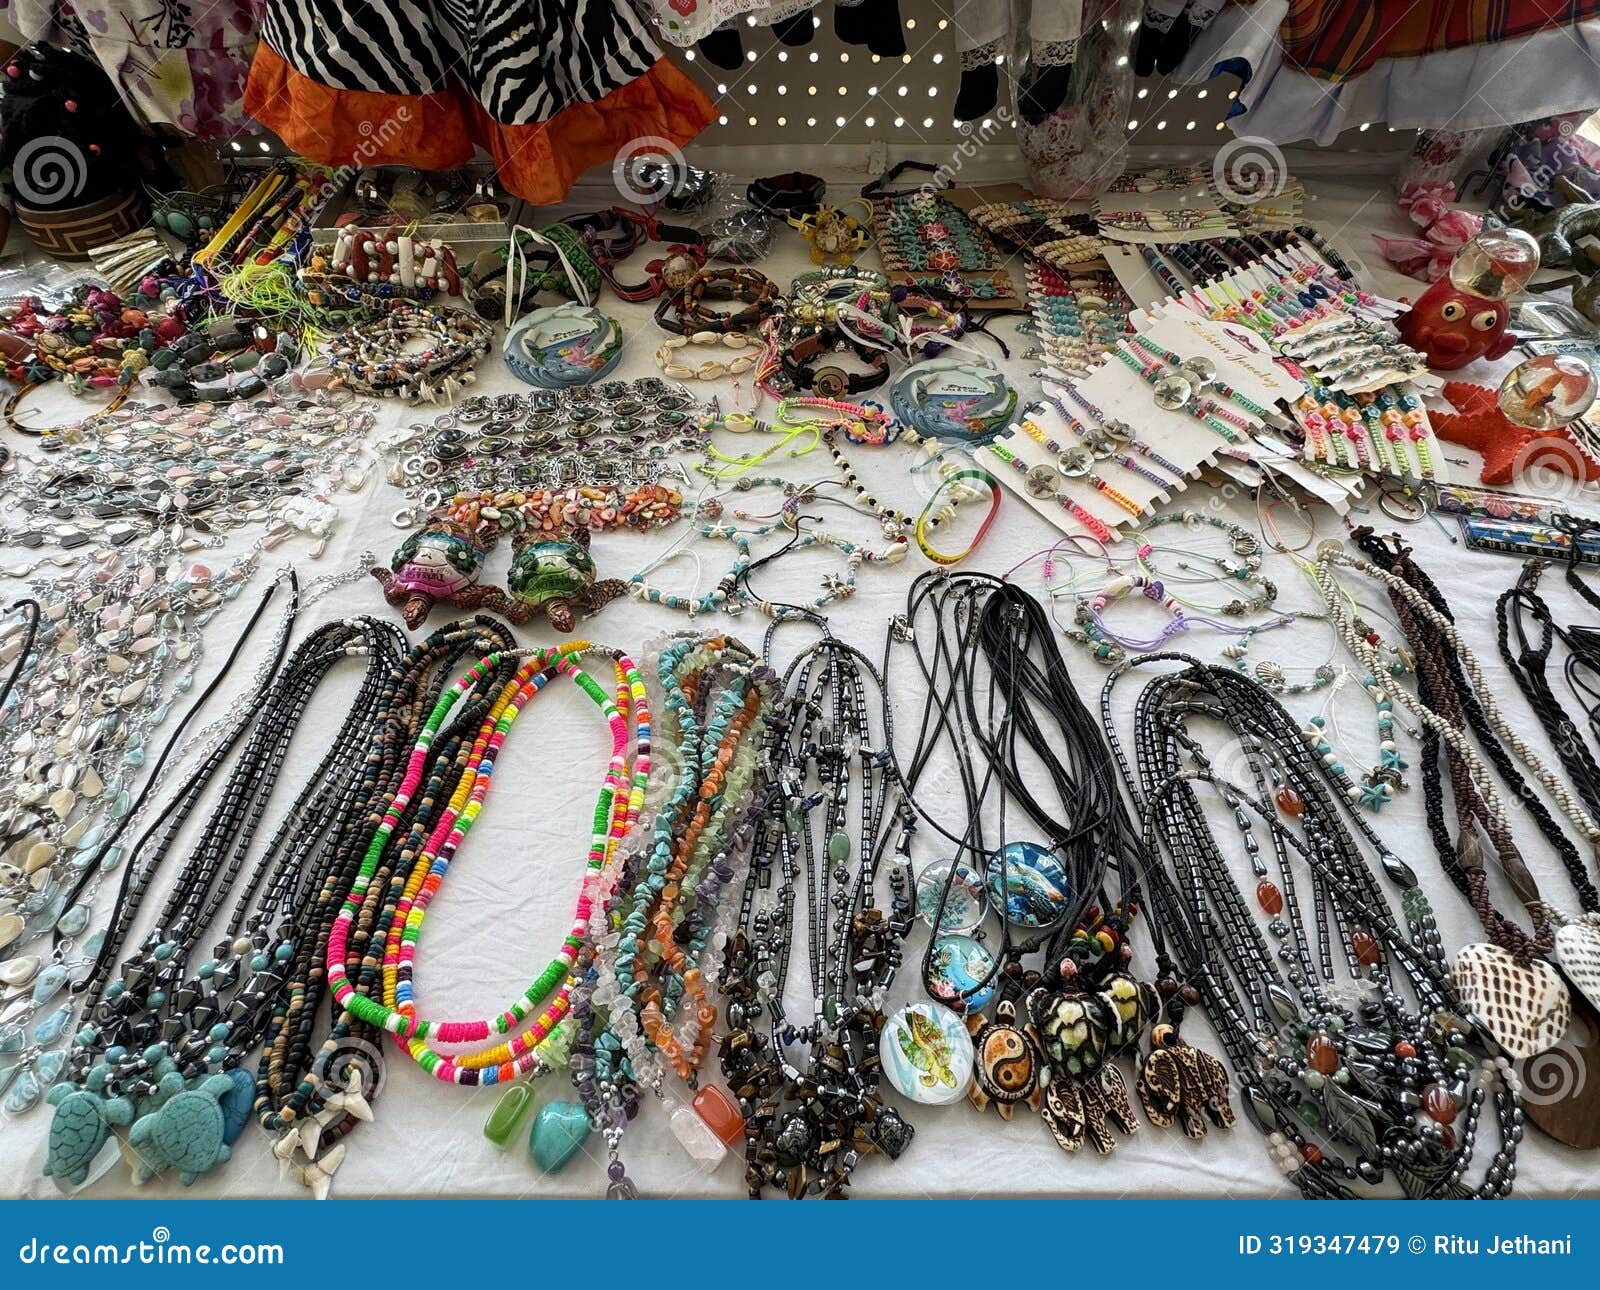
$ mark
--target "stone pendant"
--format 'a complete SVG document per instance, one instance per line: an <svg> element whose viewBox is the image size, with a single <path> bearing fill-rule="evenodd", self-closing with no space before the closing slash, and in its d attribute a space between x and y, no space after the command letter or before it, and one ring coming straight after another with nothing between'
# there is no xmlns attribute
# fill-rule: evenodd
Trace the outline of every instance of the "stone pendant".
<svg viewBox="0 0 1600 1290"><path fill-rule="evenodd" d="M1522 966L1510 953L1490 943L1473 943L1460 948L1453 964L1453 980L1463 1006L1482 1023L1511 1058L1520 1061L1555 1045L1566 1034L1571 1014L1571 996L1555 969L1539 959Z"/></svg>

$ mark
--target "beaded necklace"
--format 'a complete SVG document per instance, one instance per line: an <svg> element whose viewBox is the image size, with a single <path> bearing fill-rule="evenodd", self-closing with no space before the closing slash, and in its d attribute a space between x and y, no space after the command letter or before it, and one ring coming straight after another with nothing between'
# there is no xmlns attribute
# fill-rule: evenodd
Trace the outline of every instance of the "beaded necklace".
<svg viewBox="0 0 1600 1290"><path fill-rule="evenodd" d="M351 930L368 899L374 872L403 811L419 788L436 733L459 698L502 663L502 654L490 654L441 695L412 751L405 776L372 840L330 933L326 957L328 980L335 1001L360 1021L391 1032L397 1046L440 1082L470 1084L506 1082L539 1066L535 1049L567 1012L571 967L587 932L595 897L593 879L638 813L649 768L649 711L643 683L627 656L614 652L615 698L609 696L576 662L580 654L594 647L577 642L532 654L504 686L478 732L467 767L411 868L384 937L384 982L380 997L361 994L350 981L344 960ZM587 869L572 928L552 962L518 999L492 1020L441 1021L420 1017L412 1001L409 960L428 905L447 871L450 860L476 818L489 789L495 757L521 707L555 676L567 677L595 703L612 731L612 753L596 805ZM479 1043L505 1033L513 1038L467 1055L449 1056L438 1048ZM629 713L635 713L641 733L630 757ZM531 1025L523 1027L531 1011L545 1004Z"/></svg>
<svg viewBox="0 0 1600 1290"><path fill-rule="evenodd" d="M1596 909L1600 897L1582 856L1524 780L1515 763L1521 762L1552 797L1593 856L1600 845L1600 827L1502 713L1476 657L1461 638L1436 589L1397 542L1391 547L1367 530L1357 530L1357 540L1380 564L1346 554L1334 543L1325 543L1317 558L1317 578L1348 647L1363 661L1375 650L1342 619L1333 569L1340 566L1376 579L1386 586L1418 660L1419 694L1414 697L1387 675L1376 675L1389 696L1415 714L1423 724L1422 757L1430 830L1445 873L1470 901L1488 937L1488 943L1463 946L1453 968L1458 988L1509 1053L1526 1058L1556 1043L1564 1033L1570 1013L1568 989L1544 958L1556 945L1556 929L1568 917L1544 900L1512 837L1505 803L1493 781L1492 767L1516 796L1561 858L1585 911ZM1531 934L1516 926L1496 908L1488 885L1487 860L1479 829L1491 845L1506 878L1530 917ZM1440 758L1449 765L1459 836L1453 843L1445 823ZM1578 960L1590 946L1587 934L1580 945L1570 939L1562 949ZM1467 740L1469 730L1485 752L1482 759ZM1580 975L1589 990L1600 994L1600 986Z"/></svg>
<svg viewBox="0 0 1600 1290"><path fill-rule="evenodd" d="M749 849L765 790L758 761L777 679L744 644L726 636L674 636L653 655L661 726L653 734L658 754L640 825L614 855L601 881L609 889L605 930L580 952L573 1011L580 1039L572 1074L590 1122L605 1134L610 1198L638 1195L618 1156L622 1130L637 1106L639 1089L648 1089L663 1103L674 1136L701 1169L709 1174L744 1136L744 1117L724 1090L698 1079L717 1016L706 985L720 978L736 904L723 899ZM668 1084L674 1074L694 1094L686 1106Z"/></svg>
<svg viewBox="0 0 1600 1290"><path fill-rule="evenodd" d="M909 850L915 819L906 806L889 750L893 722L881 678L863 654L827 634L790 664L765 740L763 762L771 770L741 898L739 927L728 946L721 980L727 1031L718 1053L745 1124L746 1182L753 1199L770 1185L796 1199L807 1194L843 1198L861 1156L878 1151L896 1159L910 1143L913 1129L878 1093L882 1067L877 1057L886 993L902 959L900 944L913 919ZM790 1019L783 995L796 936L795 907L804 869L812 1016L800 1025ZM893 845L892 905L887 912L876 904L876 876ZM881 715L875 722L867 699L869 680L879 696ZM852 827L851 790L859 794Z"/></svg>
<svg viewBox="0 0 1600 1290"><path fill-rule="evenodd" d="M244 715L132 849L141 863L126 873L113 931L84 985L92 991L66 1079L49 1095L56 1108L46 1172L70 1185L84 1181L112 1125L127 1125L136 1180L172 1167L186 1185L230 1156L230 1144L247 1118L255 1081L239 1065L256 1044L292 953L296 910L328 853L321 844L358 767L350 752L365 743L381 692L380 679L397 653L394 629L370 619L335 622L307 637L267 688L252 696ZM349 716L318 768L259 859L247 871L246 858L287 755L292 735L336 663L349 656L367 656L366 674ZM110 956L127 935L157 871L229 752L249 728L231 773L152 928L131 958L110 971ZM208 933L220 936L209 958L189 970L191 954ZM234 910L221 918L230 895Z"/></svg>
<svg viewBox="0 0 1600 1290"><path fill-rule="evenodd" d="M326 995L325 949L342 894L350 888L368 836L378 825L406 767L406 753L460 659L514 647L507 629L489 618L447 625L410 649L383 678L382 721L374 729L362 773L363 798L348 809L339 823L336 851L305 920L310 926L294 939L294 955L286 964L286 988L280 992L266 1027L255 1084L254 1116L262 1130L275 1136L277 1157L315 1188L335 1170L342 1153L339 1143L370 1113L381 1079L381 1053L362 1034L333 1036L321 1047L312 1044L316 1019ZM454 717L470 716L471 702L457 706ZM306 1164L292 1165L301 1153Z"/></svg>
<svg viewBox="0 0 1600 1290"><path fill-rule="evenodd" d="M1144 881L1154 921L1163 925L1185 989L1197 992L1234 1068L1246 1114L1264 1135L1275 1165L1307 1197L1353 1198L1351 1183L1379 1184L1390 1173L1409 1197L1493 1197L1510 1194L1522 1124L1518 1077L1492 1036L1452 985L1434 915L1412 872L1347 805L1320 762L1302 743L1294 720L1264 691L1234 671L1171 654L1154 654L1115 670L1102 695L1102 714L1121 772L1142 816L1149 862ZM1234 813L1264 928L1239 887L1200 801L1202 787ZM1113 687L1132 667L1179 663L1145 687L1136 704L1132 761L1125 755L1110 718ZM1239 784L1224 778L1192 724L1201 717L1216 720L1242 755ZM1490 1104L1500 1140L1480 1182L1469 1191L1465 1176ZM1395 919L1362 848L1366 847L1400 895L1404 923Z"/></svg>

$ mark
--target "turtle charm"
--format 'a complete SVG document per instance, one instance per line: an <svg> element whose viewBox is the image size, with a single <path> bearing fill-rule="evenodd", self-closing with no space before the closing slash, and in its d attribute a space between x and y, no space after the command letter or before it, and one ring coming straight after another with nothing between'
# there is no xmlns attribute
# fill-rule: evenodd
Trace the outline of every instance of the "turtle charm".
<svg viewBox="0 0 1600 1290"><path fill-rule="evenodd" d="M979 1014L971 1014L965 1019L975 1049L974 1080L969 1092L969 1100L980 1112L992 1102L1002 1118L1011 1119L1017 1103L1026 1103L1030 1110L1039 1111L1044 1099L1045 1063L1041 1045L1031 1026L1018 1022L1014 1004L1007 999L998 1005L994 1019L990 1020Z"/></svg>
<svg viewBox="0 0 1600 1290"><path fill-rule="evenodd" d="M147 1144L154 1147L160 1159L177 1170L184 1185L191 1185L202 1173L230 1158L231 1150L224 1140L226 1121L219 1101L233 1091L234 1083L228 1076L219 1074L207 1077L196 1086L171 1098L157 1111L134 1122L130 1134L130 1144L141 1152Z"/></svg>
<svg viewBox="0 0 1600 1290"><path fill-rule="evenodd" d="M60 1083L51 1089L46 1099L56 1108L50 1127L44 1174L54 1178L64 1188L77 1186L86 1181L91 1168L114 1125L127 1125L132 1120L133 1104L125 1097L108 1099L99 1093L77 1088L69 1083Z"/></svg>
<svg viewBox="0 0 1600 1290"><path fill-rule="evenodd" d="M387 602L401 608L406 627L416 630L437 602L468 609L486 608L520 622L526 615L498 587L478 585L490 548L465 524L438 516L410 535L395 552L389 568L375 567L370 572L382 585Z"/></svg>
<svg viewBox="0 0 1600 1290"><path fill-rule="evenodd" d="M591 532L585 527L565 533L518 532L513 540L513 559L506 582L521 617L513 617L513 621L523 621L534 612L542 610L557 632L572 632L577 612L589 615L626 592L627 584L616 578L597 582L597 570L589 549Z"/></svg>

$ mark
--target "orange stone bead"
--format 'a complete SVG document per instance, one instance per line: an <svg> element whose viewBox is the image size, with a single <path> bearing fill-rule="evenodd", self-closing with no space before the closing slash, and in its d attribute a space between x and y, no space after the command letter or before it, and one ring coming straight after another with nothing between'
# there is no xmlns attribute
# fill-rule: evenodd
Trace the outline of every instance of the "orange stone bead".
<svg viewBox="0 0 1600 1290"><path fill-rule="evenodd" d="M1381 956L1381 947L1374 937L1364 930L1354 929L1351 934L1350 943L1352 953L1358 963L1365 966L1373 966L1380 962Z"/></svg>
<svg viewBox="0 0 1600 1290"><path fill-rule="evenodd" d="M1339 1067L1339 1057L1337 1048L1331 1039L1323 1035L1315 1035L1308 1040L1305 1047L1306 1058L1309 1068L1325 1076L1332 1075Z"/></svg>
<svg viewBox="0 0 1600 1290"><path fill-rule="evenodd" d="M1315 1144L1307 1143L1302 1149L1302 1155L1307 1164L1314 1166L1322 1162L1323 1154Z"/></svg>
<svg viewBox="0 0 1600 1290"><path fill-rule="evenodd" d="M1256 896L1260 907L1268 916L1275 916L1283 910L1284 900L1280 889L1271 881L1264 879L1259 881L1256 890Z"/></svg>
<svg viewBox="0 0 1600 1290"><path fill-rule="evenodd" d="M1287 785L1279 788L1275 794L1275 802L1281 812L1288 816L1297 818L1303 814L1305 804L1303 799L1297 791Z"/></svg>
<svg viewBox="0 0 1600 1290"><path fill-rule="evenodd" d="M745 1132L745 1122L735 1102L718 1086L708 1084L702 1086L695 1094L692 1104L694 1110L716 1137L727 1147L733 1147L743 1139Z"/></svg>
<svg viewBox="0 0 1600 1290"><path fill-rule="evenodd" d="M1394 1047L1394 1051L1396 1055L1403 1059L1415 1058L1416 1054L1415 1047L1407 1041L1400 1041Z"/></svg>
<svg viewBox="0 0 1600 1290"><path fill-rule="evenodd" d="M1451 1125L1458 1114L1458 1107L1454 1097L1447 1088L1439 1084L1432 1084L1423 1093L1423 1109L1430 1118L1443 1125Z"/></svg>

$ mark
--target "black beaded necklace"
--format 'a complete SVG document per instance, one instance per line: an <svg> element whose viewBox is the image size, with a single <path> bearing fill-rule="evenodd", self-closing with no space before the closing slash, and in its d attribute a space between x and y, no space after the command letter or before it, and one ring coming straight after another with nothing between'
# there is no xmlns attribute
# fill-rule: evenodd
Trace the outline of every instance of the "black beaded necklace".
<svg viewBox="0 0 1600 1290"><path fill-rule="evenodd" d="M239 1067L258 1042L293 949L304 876L316 876L326 854L325 841L359 767L353 754L365 746L383 676L405 643L398 630L376 619L345 619L313 631L249 703L240 721L134 846L140 873L118 909L114 940L122 943L154 876L237 744L237 755L150 931L114 973L96 965L87 1020L70 1062L68 1092L52 1091L59 1125L98 1112L100 1129L126 1122L138 1179L171 1167L186 1184L229 1156L229 1144L243 1126L254 1092L254 1078ZM250 854L296 731L316 694L341 660L354 655L367 657L366 674L340 730L261 855L251 863ZM210 957L190 970L191 954L207 935L221 933ZM63 1163L54 1149L48 1167L55 1172Z"/></svg>
<svg viewBox="0 0 1600 1290"><path fill-rule="evenodd" d="M1390 1175L1409 1197L1503 1196L1510 1193L1522 1126L1518 1077L1482 1025L1468 1017L1456 993L1431 909L1413 874L1341 795L1328 768L1281 705L1250 678L1176 654L1155 654L1114 668L1101 705L1109 713L1112 688L1136 667L1175 662L1180 668L1152 679L1137 698L1131 765L1108 719L1107 733L1142 817L1151 867L1146 875L1153 920L1165 925L1170 943L1187 948L1187 968L1242 1085L1244 1105L1284 1175L1309 1197L1352 1197L1354 1181L1376 1185ZM1232 815L1255 888L1253 911L1211 825L1198 790L1203 784ZM1500 1143L1475 1190L1463 1182L1490 1101ZM1194 727L1200 719L1217 725L1245 783L1229 782ZM1401 897L1404 924L1396 920L1365 855L1368 849Z"/></svg>
<svg viewBox="0 0 1600 1290"><path fill-rule="evenodd" d="M881 675L861 652L826 633L790 664L769 728L762 759L769 781L741 899L739 928L728 945L721 982L727 1031L719 1050L721 1066L746 1121L746 1181L753 1199L770 1185L795 1198L810 1195L843 1198L860 1157L879 1150L896 1159L910 1143L913 1128L878 1094L881 1072L878 1050L885 998L902 961L901 943L912 922L910 845L915 823L889 754L893 723ZM815 1005L810 1021L797 1025L789 1019L783 998L795 936L795 909L802 870L805 881L809 978ZM877 905L876 878L892 848L889 911ZM878 719L868 699L869 682L878 695Z"/></svg>
<svg viewBox="0 0 1600 1290"><path fill-rule="evenodd" d="M470 761L473 740L487 711L520 664L509 627L486 615L440 628L394 661L384 683L383 717L366 748L360 801L346 814L334 861L326 871L308 917L313 930L291 970L292 989L282 996L267 1029L256 1082L254 1114L262 1130L278 1136L273 1150L286 1169L293 1168L316 1191L343 1159L342 1140L371 1115L369 1104L381 1086L384 1033L341 1009L332 1012L329 1034L313 1049L316 1016L327 993L325 951L329 931L360 869L366 847L400 784L417 734L459 666L503 650L509 656L465 693L435 737L421 789L406 807L368 887L383 892L382 902L366 901L347 950L346 969L359 994L382 989L381 962L366 952L377 932L389 926L415 860Z"/></svg>

